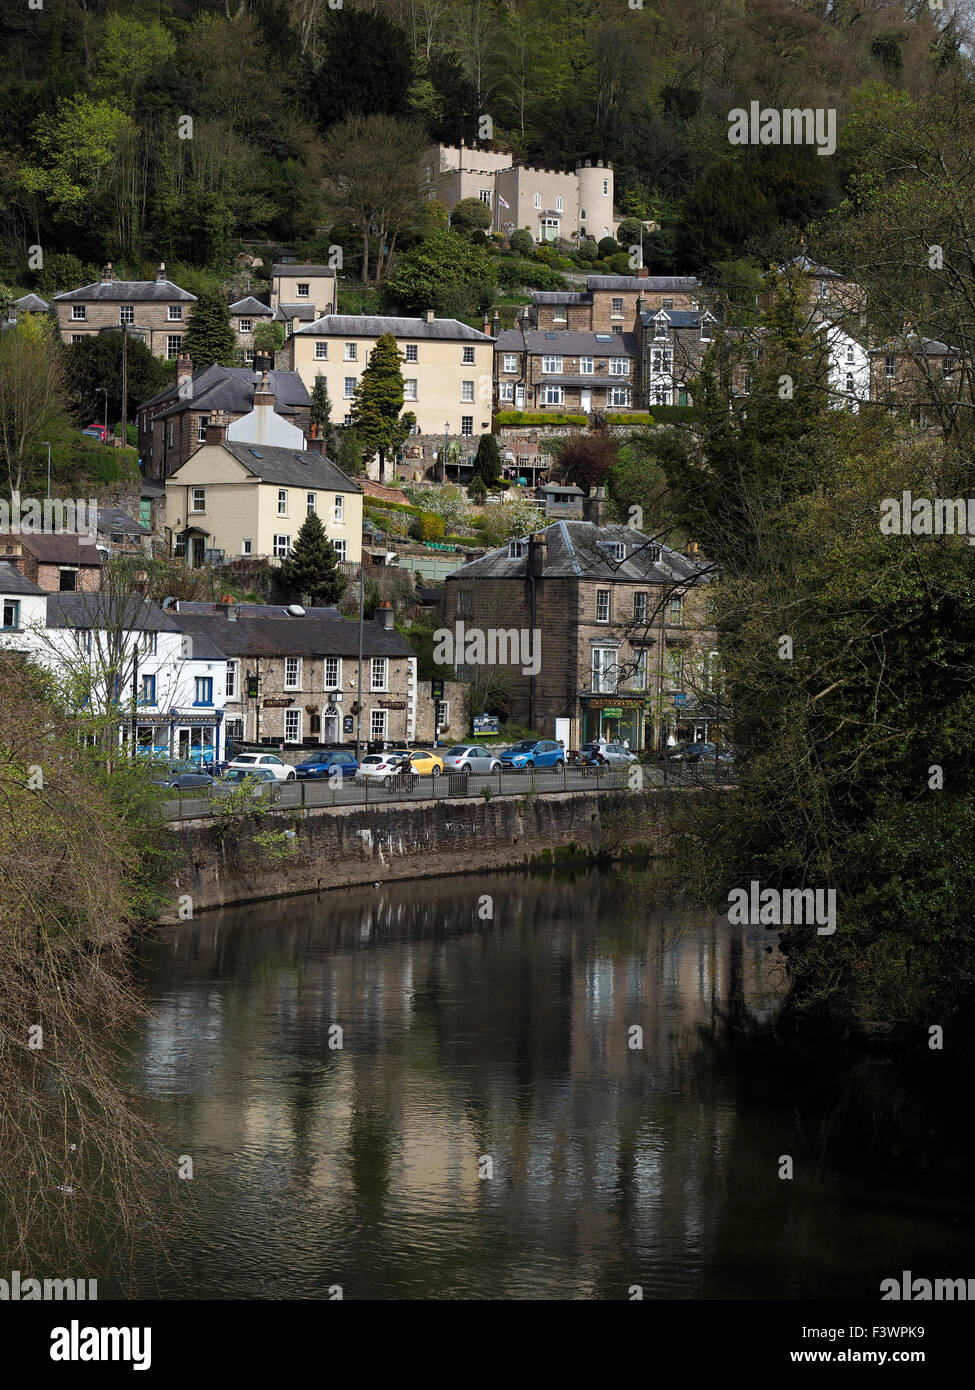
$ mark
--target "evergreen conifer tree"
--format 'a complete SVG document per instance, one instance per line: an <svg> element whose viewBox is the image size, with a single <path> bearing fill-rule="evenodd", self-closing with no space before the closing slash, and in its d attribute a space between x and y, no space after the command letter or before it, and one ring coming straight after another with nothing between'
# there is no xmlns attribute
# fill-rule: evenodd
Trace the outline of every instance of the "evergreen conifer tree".
<svg viewBox="0 0 975 1390"><path fill-rule="evenodd" d="M346 587L344 578L338 569L335 551L316 512L311 512L302 525L289 555L282 561L279 572L280 582L283 588L300 600L307 600L312 606L326 606L336 603L341 597Z"/></svg>
<svg viewBox="0 0 975 1390"><path fill-rule="evenodd" d="M202 291L191 311L181 345L182 352L189 356L195 369L201 370L215 363L224 366L234 366L237 351L236 338L230 320L228 303L222 293Z"/></svg>

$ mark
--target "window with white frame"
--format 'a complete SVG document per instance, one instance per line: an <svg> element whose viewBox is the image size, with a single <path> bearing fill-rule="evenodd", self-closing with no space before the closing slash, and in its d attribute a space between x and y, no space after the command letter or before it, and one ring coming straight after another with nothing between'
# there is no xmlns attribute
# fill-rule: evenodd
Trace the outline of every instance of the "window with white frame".
<svg viewBox="0 0 975 1390"><path fill-rule="evenodd" d="M167 316L169 322L181 322L183 318L183 306L180 304L169 304Z"/></svg>
<svg viewBox="0 0 975 1390"><path fill-rule="evenodd" d="M543 355L542 360L542 372L548 374L562 373L564 360L562 356L548 355Z"/></svg>
<svg viewBox="0 0 975 1390"><path fill-rule="evenodd" d="M467 403L473 403L475 398L474 395L474 386L475 384L473 380L463 380L461 384L461 401Z"/></svg>
<svg viewBox="0 0 975 1390"><path fill-rule="evenodd" d="M317 494L314 492L308 492L306 495L306 512L310 514L316 511Z"/></svg>
<svg viewBox="0 0 975 1390"><path fill-rule="evenodd" d="M404 400L415 402L418 400L418 379L412 378L404 378Z"/></svg>
<svg viewBox="0 0 975 1390"><path fill-rule="evenodd" d="M561 195L557 195L555 201L555 208L557 212L563 212L563 198Z"/></svg>
<svg viewBox="0 0 975 1390"><path fill-rule="evenodd" d="M336 524L342 524L344 521L344 496L341 494L336 494L334 498L333 509L333 519Z"/></svg>
<svg viewBox="0 0 975 1390"><path fill-rule="evenodd" d="M593 647L592 652L592 690L597 693L615 693L617 689L618 677L617 648L608 647Z"/></svg>
<svg viewBox="0 0 975 1390"><path fill-rule="evenodd" d="M492 200L492 189L479 189L479 199L490 207Z"/></svg>
<svg viewBox="0 0 975 1390"><path fill-rule="evenodd" d="M579 371L580 375L586 375L593 374L595 369L594 362L594 358L590 356L583 356L579 358Z"/></svg>
<svg viewBox="0 0 975 1390"><path fill-rule="evenodd" d="M370 692L383 692L387 691L388 669L388 659L384 657L375 657L371 659L370 682Z"/></svg>
<svg viewBox="0 0 975 1390"><path fill-rule="evenodd" d="M333 656L327 656L324 662L324 691L334 691L340 689L342 681L342 673L341 658Z"/></svg>
<svg viewBox="0 0 975 1390"><path fill-rule="evenodd" d="M684 671L683 653L678 649L670 653L668 659L668 680L671 690L679 690L683 687Z"/></svg>
<svg viewBox="0 0 975 1390"><path fill-rule="evenodd" d="M651 372L668 375L672 372L673 364L673 351L670 347L665 349L652 349L651 354Z"/></svg>
<svg viewBox="0 0 975 1390"><path fill-rule="evenodd" d="M122 304L119 310L119 321L121 325L128 325L134 323L134 305Z"/></svg>
<svg viewBox="0 0 975 1390"><path fill-rule="evenodd" d="M667 339L669 331L669 322L666 317L659 317L654 320L654 337L657 339Z"/></svg>
<svg viewBox="0 0 975 1390"><path fill-rule="evenodd" d="M310 297L310 282L297 282L296 287L296 296L299 298L303 298Z"/></svg>
<svg viewBox="0 0 975 1390"><path fill-rule="evenodd" d="M624 302L622 297L611 297L611 318L623 318L623 304Z"/></svg>
<svg viewBox="0 0 975 1390"><path fill-rule="evenodd" d="M302 711L295 709L285 709L284 728L285 742L293 744L301 742Z"/></svg>
<svg viewBox="0 0 975 1390"><path fill-rule="evenodd" d="M625 357L611 357L609 360L609 371L610 375L624 376L630 374L630 360Z"/></svg>
<svg viewBox="0 0 975 1390"><path fill-rule="evenodd" d="M236 698L237 692L237 662L233 660L229 660L226 664L225 683L225 692L227 700L232 700Z"/></svg>
<svg viewBox="0 0 975 1390"><path fill-rule="evenodd" d="M542 404L549 405L560 405L564 403L564 388L559 385L546 385L541 388L541 392Z"/></svg>
<svg viewBox="0 0 975 1390"><path fill-rule="evenodd" d="M288 489L279 489L277 493L277 512L279 516L286 516L288 512Z"/></svg>
<svg viewBox="0 0 975 1390"><path fill-rule="evenodd" d="M613 406L629 407L631 403L631 391L629 387L619 386L615 386L609 389L609 404Z"/></svg>
<svg viewBox="0 0 975 1390"><path fill-rule="evenodd" d="M505 353L503 356L503 371L507 373L513 373L519 371L519 358L517 354L511 353Z"/></svg>
<svg viewBox="0 0 975 1390"><path fill-rule="evenodd" d="M854 349L852 345L848 345L846 349L846 360L847 364L853 364L855 360L854 353Z"/></svg>
<svg viewBox="0 0 975 1390"><path fill-rule="evenodd" d="M648 668L646 648L641 648L634 654L631 682L634 691L643 691L647 689L647 680Z"/></svg>
<svg viewBox="0 0 975 1390"><path fill-rule="evenodd" d="M540 209L542 204L541 197L540 193L535 193L533 200L533 207L536 209Z"/></svg>
<svg viewBox="0 0 975 1390"><path fill-rule="evenodd" d="M337 561L341 563L345 563L347 559L347 541L343 539L332 540L333 548L335 552Z"/></svg>
<svg viewBox="0 0 975 1390"><path fill-rule="evenodd" d="M81 321L86 319L86 305L82 304L72 304L71 309L71 317L73 321Z"/></svg>
<svg viewBox="0 0 975 1390"><path fill-rule="evenodd" d="M511 539L508 544L508 558L522 558L527 554L528 544L526 540L522 539Z"/></svg>
<svg viewBox="0 0 975 1390"><path fill-rule="evenodd" d="M553 308L553 323L563 323L567 322L567 311L565 306L558 305Z"/></svg>
<svg viewBox="0 0 975 1390"><path fill-rule="evenodd" d="M346 342L344 345L344 360L349 361L358 361L358 346L357 342Z"/></svg>
<svg viewBox="0 0 975 1390"><path fill-rule="evenodd" d="M284 689L289 690L296 690L301 688L301 659L297 657L287 656L284 662Z"/></svg>
<svg viewBox="0 0 975 1390"><path fill-rule="evenodd" d="M198 429L197 442L201 444L206 443L206 431L210 418L209 416L200 416L198 419Z"/></svg>
<svg viewBox="0 0 975 1390"><path fill-rule="evenodd" d="M678 594L670 596L668 608L668 623L672 625L682 625L683 621L683 596Z"/></svg>
<svg viewBox="0 0 975 1390"><path fill-rule="evenodd" d="M373 709L370 713L370 740L385 742L387 735L387 724L388 714L387 710Z"/></svg>
<svg viewBox="0 0 975 1390"><path fill-rule="evenodd" d="M461 435L465 437L469 437L473 435L473 417L468 415L461 416Z"/></svg>
<svg viewBox="0 0 975 1390"><path fill-rule="evenodd" d="M344 398L349 399L355 397L356 383L356 377L344 377Z"/></svg>
<svg viewBox="0 0 975 1390"><path fill-rule="evenodd" d="M847 392L853 392L854 388L854 375L851 373L847 373L845 378L846 382L845 388Z"/></svg>
<svg viewBox="0 0 975 1390"><path fill-rule="evenodd" d="M204 487L193 487L191 497L191 511L195 513L206 512L206 491Z"/></svg>
<svg viewBox="0 0 975 1390"><path fill-rule="evenodd" d="M291 538L290 534L275 534L273 538L273 554L274 558L284 559L290 552L291 548Z"/></svg>
<svg viewBox="0 0 975 1390"><path fill-rule="evenodd" d="M896 377L896 357L893 355L886 355L884 359L884 375L887 377Z"/></svg>
<svg viewBox="0 0 975 1390"><path fill-rule="evenodd" d="M407 344L405 347L405 360L408 362L416 362L418 359L418 346L415 344Z"/></svg>
<svg viewBox="0 0 975 1390"><path fill-rule="evenodd" d="M71 334L71 343L74 344L80 343L85 341L85 335L77 334Z"/></svg>
<svg viewBox="0 0 975 1390"><path fill-rule="evenodd" d="M603 182L603 194L608 196L609 192L609 184L608 180L604 179Z"/></svg>
<svg viewBox="0 0 975 1390"><path fill-rule="evenodd" d="M450 719L449 710L449 702L439 700L435 702L435 723L437 728L441 731L446 730L449 726Z"/></svg>
<svg viewBox="0 0 975 1390"><path fill-rule="evenodd" d="M177 358L180 354L182 339L182 335L167 335L167 357L171 359Z"/></svg>
<svg viewBox="0 0 975 1390"><path fill-rule="evenodd" d="M250 556L253 552L253 544L252 539L246 539L242 539L242 550L241 552L243 556Z"/></svg>
<svg viewBox="0 0 975 1390"><path fill-rule="evenodd" d="M318 360L328 360L328 342L316 341L315 346L315 358Z"/></svg>
<svg viewBox="0 0 975 1390"><path fill-rule="evenodd" d="M503 402L514 402L514 382L499 382L499 400Z"/></svg>
<svg viewBox="0 0 975 1390"><path fill-rule="evenodd" d="M634 594L634 622L644 624L647 622L649 607L648 601L649 596L647 591L636 591Z"/></svg>
<svg viewBox="0 0 975 1390"><path fill-rule="evenodd" d="M465 345L462 349L462 360L463 364L474 364L475 360L475 350L473 346Z"/></svg>
<svg viewBox="0 0 975 1390"><path fill-rule="evenodd" d="M245 363L252 364L254 359L255 352L253 348L246 348L244 351Z"/></svg>
<svg viewBox="0 0 975 1390"><path fill-rule="evenodd" d="M700 329L700 341L712 341L712 326L710 321L706 319L702 319Z"/></svg>
<svg viewBox="0 0 975 1390"><path fill-rule="evenodd" d="M239 321L239 332L244 333L250 333L252 328L252 320L245 318L241 318Z"/></svg>
<svg viewBox="0 0 975 1390"><path fill-rule="evenodd" d="M601 623L608 623L610 619L610 595L611 591L608 589L598 589L596 593L596 622Z"/></svg>

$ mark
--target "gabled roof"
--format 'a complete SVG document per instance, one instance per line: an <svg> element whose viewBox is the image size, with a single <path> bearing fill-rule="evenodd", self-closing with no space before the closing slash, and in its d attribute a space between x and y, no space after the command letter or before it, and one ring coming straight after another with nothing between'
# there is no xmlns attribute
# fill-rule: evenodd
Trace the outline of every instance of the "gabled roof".
<svg viewBox="0 0 975 1390"><path fill-rule="evenodd" d="M253 296L246 296L228 306L230 315L257 317L255 316L271 316L273 312L270 306Z"/></svg>
<svg viewBox="0 0 975 1390"><path fill-rule="evenodd" d="M140 406L139 411L159 405L166 408L156 411L156 417L174 415L189 409L197 411L223 411L232 415L248 414L253 408L255 381L261 377L250 368L229 368L214 364L192 375L192 396L181 398L175 383ZM311 399L299 373L274 369L267 374L275 396L275 411L280 414L293 414L291 407L311 406Z"/></svg>
<svg viewBox="0 0 975 1390"><path fill-rule="evenodd" d="M97 301L173 301L196 302L196 296L184 290L170 281L128 281L114 280L110 282L99 282L55 295L54 302Z"/></svg>
<svg viewBox="0 0 975 1390"><path fill-rule="evenodd" d="M49 303L33 293L29 293L14 301L12 307L23 312L46 312L50 307Z"/></svg>
<svg viewBox="0 0 975 1390"><path fill-rule="evenodd" d="M135 536L146 536L150 534L147 528L121 509L116 507L97 506L97 529L100 534L107 533L122 533Z"/></svg>
<svg viewBox="0 0 975 1390"><path fill-rule="evenodd" d="M533 291L531 296L533 304L552 305L592 303L592 297L589 292L579 292L559 291L555 292Z"/></svg>
<svg viewBox="0 0 975 1390"><path fill-rule="evenodd" d="M38 562L44 563L85 566L101 566L103 554L85 537L65 532L35 532L19 534L17 538L22 547L35 557Z"/></svg>
<svg viewBox="0 0 975 1390"><path fill-rule="evenodd" d="M173 619L178 628L194 637L194 652L197 637L209 638L229 657L290 655L308 657L332 655L357 659L359 648L359 623L342 617L335 607L308 607L303 616L291 616L283 606L237 604L238 621L229 621L223 612L214 612L212 604L181 601ZM365 621L362 626L363 656L411 657L415 654L406 639L394 629L387 630L380 621Z"/></svg>
<svg viewBox="0 0 975 1390"><path fill-rule="evenodd" d="M528 351L530 355L548 355L637 356L639 351L638 339L634 333L613 333L599 334L589 331L562 331L537 329L521 330L510 329L501 331L494 341L496 352Z"/></svg>
<svg viewBox="0 0 975 1390"><path fill-rule="evenodd" d="M494 341L489 335L474 329L453 318L435 319L430 323L424 318L412 317L362 315L328 315L317 319L309 325L296 331L296 335L322 336L375 337L391 333L395 338L455 340L490 343Z"/></svg>
<svg viewBox="0 0 975 1390"><path fill-rule="evenodd" d="M303 322L310 322L314 320L316 315L316 310L314 305L310 303L300 304L279 304L273 315L275 321L290 321L296 318Z"/></svg>
<svg viewBox="0 0 975 1390"><path fill-rule="evenodd" d="M661 310L649 310L640 316L641 323L646 327L650 327L654 322L666 316L672 329L698 329L703 319L716 321L714 315L710 311L692 310Z"/></svg>
<svg viewBox="0 0 975 1390"><path fill-rule="evenodd" d="M42 595L46 592L24 576L13 565L6 561L0 561L0 594L6 595L37 596Z"/></svg>
<svg viewBox="0 0 975 1390"><path fill-rule="evenodd" d="M815 264L807 257L802 255L793 258L779 267L780 270L797 269L815 278L828 278L845 280L847 277L827 267Z"/></svg>
<svg viewBox="0 0 975 1390"><path fill-rule="evenodd" d="M169 615L154 603L148 602L140 595L132 595L124 599L104 592L89 593L75 592L49 594L47 598L47 626L57 628L75 628L116 627L123 623L129 630L178 632L178 628Z"/></svg>
<svg viewBox="0 0 975 1390"><path fill-rule="evenodd" d="M586 282L588 290L623 290L659 293L677 292L690 293L700 290L701 282L695 277L643 276L589 275Z"/></svg>
<svg viewBox="0 0 975 1390"><path fill-rule="evenodd" d="M661 584L707 582L711 566L674 551L623 525L598 526L588 521L565 520L556 522L535 533L545 536L546 554L541 578L573 578ZM447 583L481 579L526 579L528 571L529 556L510 557L507 545L460 567L445 577ZM624 543L627 556L621 561L616 561L605 547L612 543Z"/></svg>
<svg viewBox="0 0 975 1390"><path fill-rule="evenodd" d="M277 263L272 266L271 275L279 277L283 275L290 276L308 276L309 278L322 277L334 278L336 273L334 268L318 265L304 263L300 264L292 263Z"/></svg>
<svg viewBox="0 0 975 1390"><path fill-rule="evenodd" d="M869 349L869 355L904 353L918 353L928 356L948 356L958 350L938 340L923 337L916 334L910 333L883 346Z"/></svg>
<svg viewBox="0 0 975 1390"><path fill-rule="evenodd" d="M333 462L315 451L303 451L243 442L228 441L218 446L208 446L222 448L262 483L285 487L289 486L361 495L362 489L358 481L349 477ZM198 452L178 469L169 481L175 483L183 469L189 465L199 465L200 457Z"/></svg>

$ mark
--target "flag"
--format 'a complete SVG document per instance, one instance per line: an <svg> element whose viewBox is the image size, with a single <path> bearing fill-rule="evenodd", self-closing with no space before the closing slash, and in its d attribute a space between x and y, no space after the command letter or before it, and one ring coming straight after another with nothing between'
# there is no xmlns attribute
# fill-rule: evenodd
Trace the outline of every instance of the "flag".
<svg viewBox="0 0 975 1390"><path fill-rule="evenodd" d="M501 205L506 209L510 209L510 204L498 193L498 199Z"/></svg>

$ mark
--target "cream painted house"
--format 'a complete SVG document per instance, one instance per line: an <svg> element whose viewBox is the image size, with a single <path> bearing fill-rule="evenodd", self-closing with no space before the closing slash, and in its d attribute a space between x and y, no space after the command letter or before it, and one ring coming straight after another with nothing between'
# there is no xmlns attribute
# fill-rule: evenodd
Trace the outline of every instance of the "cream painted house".
<svg viewBox="0 0 975 1390"><path fill-rule="evenodd" d="M431 310L423 318L383 316L326 316L299 328L288 340L283 350L288 368L298 373L310 393L319 375L325 378L333 410L333 421L349 423L356 387L378 337L391 333L399 347L405 389L404 411L416 415L418 434L474 436L491 429L494 338L453 319L437 319Z"/></svg>
<svg viewBox="0 0 975 1390"><path fill-rule="evenodd" d="M241 556L283 559L290 551L309 512L317 512L341 562L357 563L361 560L362 488L321 453L321 441L311 441L311 446L256 443L228 440L226 423L218 420L207 426L207 441L166 482L169 551L193 567Z"/></svg>
<svg viewBox="0 0 975 1390"><path fill-rule="evenodd" d="M300 318L305 321L333 313L337 306L337 278L334 268L319 265L279 263L272 266L270 285L270 308L275 317L289 323Z"/></svg>

